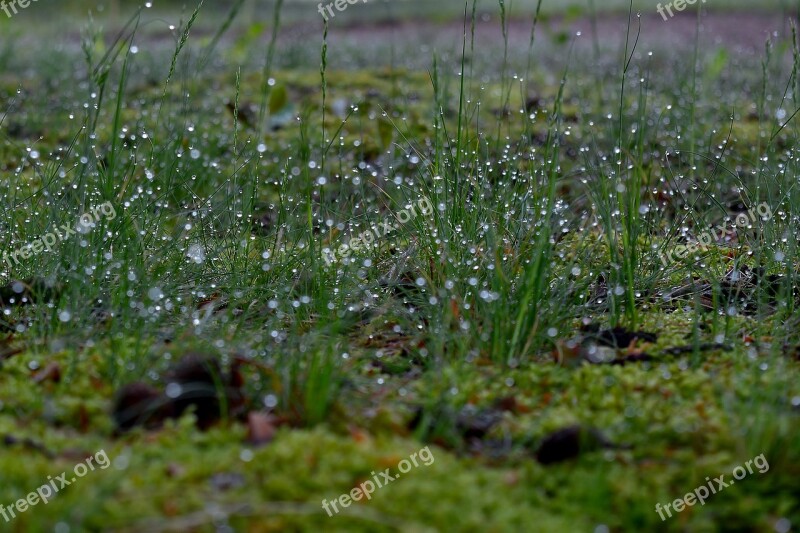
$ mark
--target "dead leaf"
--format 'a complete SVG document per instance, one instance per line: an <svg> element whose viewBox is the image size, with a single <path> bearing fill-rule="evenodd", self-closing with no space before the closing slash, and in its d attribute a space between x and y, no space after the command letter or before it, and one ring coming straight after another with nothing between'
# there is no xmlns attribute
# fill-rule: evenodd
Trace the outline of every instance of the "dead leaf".
<svg viewBox="0 0 800 533"><path fill-rule="evenodd" d="M90 423L90 417L87 410L85 405L83 403L79 405L78 414L78 428L80 432L85 434L89 431Z"/></svg>
<svg viewBox="0 0 800 533"><path fill-rule="evenodd" d="M185 470L180 464L174 463L169 463L166 468L166 473L168 477L173 478L179 478L184 474Z"/></svg>
<svg viewBox="0 0 800 533"><path fill-rule="evenodd" d="M535 453L536 458L539 463L547 465L565 461L576 458L582 453L604 448L629 448L629 446L616 445L609 441L599 430L578 425L573 425L558 430L551 433L544 438Z"/></svg>
<svg viewBox="0 0 800 533"><path fill-rule="evenodd" d="M359 443L363 443L369 441L369 435L365 431L360 428L356 426L351 425L348 429L353 440Z"/></svg>
<svg viewBox="0 0 800 533"><path fill-rule="evenodd" d="M45 381L51 381L57 383L61 381L61 370L60 365L56 362L50 362L45 368L35 373L32 380L36 383L41 383Z"/></svg>
<svg viewBox="0 0 800 533"><path fill-rule="evenodd" d="M271 442L274 437L276 430L275 418L271 415L261 412L250 412L247 416L247 421L248 431L247 442L256 446L260 446Z"/></svg>

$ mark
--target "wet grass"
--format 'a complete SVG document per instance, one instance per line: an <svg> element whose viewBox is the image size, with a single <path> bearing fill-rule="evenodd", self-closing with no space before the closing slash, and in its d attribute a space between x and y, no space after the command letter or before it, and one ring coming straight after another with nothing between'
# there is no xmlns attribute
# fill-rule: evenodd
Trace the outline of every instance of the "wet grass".
<svg viewBox="0 0 800 533"><path fill-rule="evenodd" d="M796 139L798 47L791 33L776 36L763 51L727 50L698 33L695 41L671 48L642 43L635 13L625 13L629 32L596 41L539 23L521 37L511 27L514 10L499 1L494 37L484 38L467 19L457 41L430 48L411 39L374 39L371 48L332 25L312 42L285 29L278 9L242 29L247 9L220 16L193 7L169 30L144 10L111 32L89 21L80 38L52 47L19 34L0 40L0 202L0 252L13 252L106 203L115 210L48 250L0 264L0 409L0 504L8 505L102 448L113 466L93 473L4 526L18 531L175 530L522 530L535 523L543 531L782 530L798 521L798 364ZM214 376L222 419L205 432L196 428L191 414L120 434L111 415L115 394L135 380L180 400L168 368L192 350L219 357L231 378ZM664 522L654 509L762 453L770 468ZM436 459L329 519L321 506L428 444ZM551 434L577 425L601 431L608 445L544 462L541 446ZM697 251L663 265L660 257L719 225L732 230ZM751 216L737 228L737 216L762 203L771 216ZM376 236L373 247L341 248L366 232ZM254 439L264 424L274 436Z"/></svg>

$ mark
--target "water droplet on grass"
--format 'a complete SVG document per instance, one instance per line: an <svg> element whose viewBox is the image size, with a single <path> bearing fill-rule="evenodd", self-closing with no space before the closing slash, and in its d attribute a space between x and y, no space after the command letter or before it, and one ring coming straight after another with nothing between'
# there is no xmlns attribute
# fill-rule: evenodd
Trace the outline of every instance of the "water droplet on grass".
<svg viewBox="0 0 800 533"><path fill-rule="evenodd" d="M153 287L148 290L148 296L151 300L156 301L157 301L164 297L164 295L162 291L159 287Z"/></svg>
<svg viewBox="0 0 800 533"><path fill-rule="evenodd" d="M204 248L198 244L191 244L187 252L187 255L191 260L197 264L200 264L204 262L206 257Z"/></svg>

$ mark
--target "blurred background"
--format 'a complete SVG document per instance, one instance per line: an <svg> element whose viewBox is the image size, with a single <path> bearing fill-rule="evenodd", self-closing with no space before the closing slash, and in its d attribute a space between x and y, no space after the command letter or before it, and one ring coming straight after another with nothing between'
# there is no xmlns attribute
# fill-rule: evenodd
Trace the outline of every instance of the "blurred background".
<svg viewBox="0 0 800 533"><path fill-rule="evenodd" d="M368 0L369 9L348 9L343 20L337 20L337 25L354 23L422 19L433 22L450 20L462 16L466 3L461 0ZM0 12L0 28L19 21L17 17L39 21L57 21L66 14L84 17L89 11L96 17L115 23L137 8L140 3L134 0L105 0L97 1L75 0L38 0L37 10L27 9L10 20ZM593 11L599 14L627 11L629 7L629 0L547 0L542 2L541 12L545 15L561 15L567 17L578 17L590 15ZM731 10L762 11L790 13L796 12L800 2L793 0L705 0L704 9L723 13ZM287 21L306 21L321 24L322 19L317 10L319 0L285 0L282 17ZM241 18L239 24L272 13L275 0L246 0L243 7L247 16ZM152 10L155 15L162 12L175 13L178 9L190 13L198 3L182 0L154 0ZM537 0L505 0L505 9L513 16L525 16L535 11ZM225 12L239 2L235 0L206 0L203 7L206 12L214 10ZM645 15L655 14L657 2L653 0L633 0L633 9ZM480 12L486 14L498 14L501 8L499 0L479 0L477 6ZM467 2L471 8L472 1Z"/></svg>

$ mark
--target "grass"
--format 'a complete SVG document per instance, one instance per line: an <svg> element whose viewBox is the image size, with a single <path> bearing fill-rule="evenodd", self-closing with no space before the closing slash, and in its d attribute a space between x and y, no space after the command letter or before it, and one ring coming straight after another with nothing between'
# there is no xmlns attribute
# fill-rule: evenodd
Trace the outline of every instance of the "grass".
<svg viewBox="0 0 800 533"><path fill-rule="evenodd" d="M797 227L798 45L792 34L776 36L761 53L725 49L697 30L693 42L668 47L647 41L650 19L604 6L603 16L625 18L627 34L594 38L566 34L550 19L552 4L459 3L458 43L447 42L454 23L442 25L439 46L423 48L414 38L358 40L331 21L315 40L289 35L295 4L278 2L263 13L240 1L221 14L200 2L164 22L146 8L108 30L87 18L81 36L50 47L21 14L0 44L0 186L2 251L12 252L107 202L116 212L57 244L58 249L0 265L0 363L0 503L7 506L102 448L113 462L3 526L13 531L180 530L520 530L535 523L543 531L782 530L797 522L798 429ZM219 374L213 384L231 410L205 432L194 426L202 412L119 435L110 412L119 389L137 380L169 391L171 365L192 351L212 354L241 371L242 412ZM375 472L389 468L428 445L436 462L416 469L332 518L319 503L349 492ZM762 454L770 466L663 523L654 509ZM615 445L548 465L534 457L549 435L576 424L597 428ZM662 264L658 256L763 202L772 212L695 254ZM397 225L369 247L328 265L324 255L384 222ZM425 197L434 212L404 221L397 216ZM269 442L255 443L253 416L268 420ZM493 33L475 19L486 9L497 13ZM611 346L622 330L638 331L634 340ZM514 24L532 24L521 40Z"/></svg>

